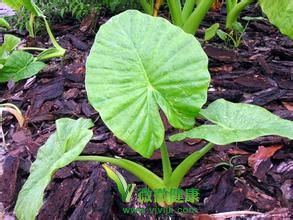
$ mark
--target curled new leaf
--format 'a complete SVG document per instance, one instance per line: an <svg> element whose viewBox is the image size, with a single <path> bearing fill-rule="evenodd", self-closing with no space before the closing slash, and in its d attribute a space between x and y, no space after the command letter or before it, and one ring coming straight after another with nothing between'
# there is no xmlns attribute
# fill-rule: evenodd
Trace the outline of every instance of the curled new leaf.
<svg viewBox="0 0 293 220"><path fill-rule="evenodd" d="M87 61L86 86L89 101L100 114L103 120L116 136L124 141L133 149L145 157L150 157L155 149L160 147L164 139L164 127L158 109L162 109L171 125L177 128L188 129L193 126L195 117L206 100L208 85L210 78L207 66L208 59L197 40L191 35L186 33L163 18L149 16L136 11L130 10L114 17L100 28Z"/></svg>
<svg viewBox="0 0 293 220"><path fill-rule="evenodd" d="M81 119L75 120L67 118L56 120L56 131L38 151L37 158L32 165L30 170L30 174L27 180L19 194L18 197L15 209L16 215L19 220L34 220L43 204L44 192L54 173L59 169L67 165L76 159L82 151L91 138L92 136L92 131L88 129L93 126L91 121L87 119Z"/></svg>
<svg viewBox="0 0 293 220"><path fill-rule="evenodd" d="M230 144L231 143L252 140L260 136L277 135L291 139L293 139L293 122L291 121L282 119L263 108L258 106L247 104L237 104L226 101L224 99L219 99L208 106L208 108L201 110L200 115L206 119L214 123L213 125L203 125L192 129L188 131L171 136L171 141L178 141L187 138L193 138L204 139L212 143L220 145Z"/></svg>

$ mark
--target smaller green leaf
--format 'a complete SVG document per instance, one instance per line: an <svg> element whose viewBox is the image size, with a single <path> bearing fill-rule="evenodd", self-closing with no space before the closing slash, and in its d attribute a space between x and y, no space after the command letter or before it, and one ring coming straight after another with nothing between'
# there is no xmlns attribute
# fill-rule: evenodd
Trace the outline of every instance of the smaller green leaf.
<svg viewBox="0 0 293 220"><path fill-rule="evenodd" d="M16 215L19 220L34 220L43 204L44 192L52 177L57 170L66 166L77 158L91 138L93 133L90 129L93 125L90 119L81 119L75 120L67 118L56 120L56 131L38 151L37 158L33 163L30 170L30 174L26 182L19 193L15 208Z"/></svg>
<svg viewBox="0 0 293 220"><path fill-rule="evenodd" d="M226 41L228 37L228 34L225 32L219 29L219 31L218 29L216 33L218 37L224 41Z"/></svg>
<svg viewBox="0 0 293 220"><path fill-rule="evenodd" d="M245 29L241 23L237 22L233 23L232 26L233 30L239 32L239 33L243 33L245 30Z"/></svg>
<svg viewBox="0 0 293 220"><path fill-rule="evenodd" d="M220 26L219 23L216 23L214 24L208 28L207 28L205 32L204 39L205 41L209 41L211 39L216 35L218 30Z"/></svg>
<svg viewBox="0 0 293 220"><path fill-rule="evenodd" d="M6 82L10 80L17 81L24 79L29 78L35 75L45 67L44 63L39 61L35 61L34 56L29 53L21 51L16 51L12 53L12 54L6 61L3 68L0 71L0 82Z"/></svg>
<svg viewBox="0 0 293 220"><path fill-rule="evenodd" d="M252 140L261 136L276 135L288 138L293 140L293 122L291 121L282 119L263 108L255 105L238 103L238 104L226 101L224 99L219 99L208 106L208 108L201 110L200 115L206 119L214 123L214 125L203 125L192 129L188 131L171 136L171 141L178 141L187 138L193 138L204 139L212 143L220 145L224 145L237 142Z"/></svg>
<svg viewBox="0 0 293 220"><path fill-rule="evenodd" d="M0 61L1 64L4 64L5 61L8 57L11 52L18 46L21 41L20 38L17 37L13 35L7 34L5 34L4 37L4 42L0 47L0 60L4 60L4 62L2 62Z"/></svg>

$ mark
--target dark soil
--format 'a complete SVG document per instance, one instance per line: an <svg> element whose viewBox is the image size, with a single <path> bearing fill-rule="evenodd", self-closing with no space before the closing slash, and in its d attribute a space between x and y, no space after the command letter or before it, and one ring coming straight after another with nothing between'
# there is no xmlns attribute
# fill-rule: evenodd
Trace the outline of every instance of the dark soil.
<svg viewBox="0 0 293 220"><path fill-rule="evenodd" d="M34 78L16 83L0 84L0 103L8 102L16 104L24 113L26 120L24 128L20 129L12 116L5 114L3 128L6 132L7 152L3 151L0 155L0 220L5 215L7 219L13 218L13 210L19 190L27 177L31 163L35 158L38 149L55 130L54 120L64 117L76 118L81 117L91 118L95 123L94 136L82 154L118 156L140 162L161 175L160 153L156 152L150 160L146 160L116 139L103 123L98 114L88 103L84 86L85 62L94 38L90 25L94 23L103 24L107 19L101 16L97 22L90 17L81 26L71 23L54 26L61 45L68 50L64 60L51 61L46 69ZM269 219L289 219L293 198L293 161L292 142L279 137L264 137L256 140L229 146L216 147L193 168L182 184L182 188L198 187L201 193L199 204L180 204L181 207L197 207L200 213L218 213L245 210L267 213L258 217ZM293 120L293 42L282 35L266 21L258 21L249 23L241 48L232 49L217 39L202 45L210 58L210 70L212 81L209 91L209 102L221 98L235 102L252 103L263 107L285 119ZM151 215L123 214L122 207L138 207L135 196L132 202L128 204L121 202L114 186L98 163L77 162L57 172L46 193L45 203L37 219L165 219L164 215L157 216ZM173 168L184 158L205 144L202 140L189 140L184 142L168 143ZM202 27L207 27L216 21L224 22L224 16L217 12L210 12ZM138 183L138 188L143 186L141 182L126 172L120 171L127 177L128 181ZM196 219L195 216L174 213L172 219L191 218ZM257 7L252 7L245 15L260 15ZM198 219L215 219L215 217L199 214ZM228 162L233 156L232 165L217 165L222 162ZM177 131L166 126L168 135ZM46 43L45 39L41 38L36 41L40 44ZM198 33L202 38L203 28ZM27 39L28 43L35 44L32 40Z"/></svg>

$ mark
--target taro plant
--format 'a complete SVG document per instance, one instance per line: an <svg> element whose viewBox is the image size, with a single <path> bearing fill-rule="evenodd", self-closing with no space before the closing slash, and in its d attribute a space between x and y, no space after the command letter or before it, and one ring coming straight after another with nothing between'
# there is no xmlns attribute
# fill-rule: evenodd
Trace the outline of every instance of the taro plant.
<svg viewBox="0 0 293 220"><path fill-rule="evenodd" d="M232 44L234 48L238 48L240 45L243 37L248 26L249 22L248 21L244 28L239 22L235 22L233 26L233 30L231 30L227 32L221 30L220 27L219 23L216 23L211 26L212 27L207 28L205 32L204 39L205 41L209 41L211 39L215 36L217 36L226 43L228 44Z"/></svg>
<svg viewBox="0 0 293 220"><path fill-rule="evenodd" d="M65 53L65 49L61 47L55 38L52 32L49 24L46 18L46 17L41 10L35 3L33 0L3 0L3 2L12 8L16 10L18 10L23 7L28 11L29 11L30 15L28 24L28 28L29 34L31 37L35 37L35 19L38 17L42 19L45 25L48 34L51 41L54 47L46 49L44 48L31 47L23 48L23 50L27 50L38 51L42 52L38 55L37 59L40 60L45 60L57 57L63 57Z"/></svg>
<svg viewBox="0 0 293 220"><path fill-rule="evenodd" d="M74 120L70 119L59 119L56 123L56 131L40 149L36 160L32 165L29 176L18 197L15 209L18 220L30 220L35 218L43 203L44 192L53 175L57 170L74 161L93 161L112 164L128 171L145 183L152 190L160 189L167 190L179 188L184 177L197 161L210 151L215 144L221 145L254 139L261 136L272 135L278 135L293 139L293 122L279 118L263 108L247 104L236 104L221 99L214 102L204 109L201 108L206 102L210 76L208 70L208 59L197 40L191 35L186 33L163 18L149 16L136 11L130 10L111 18L106 24L102 25L97 35L86 64L86 88L89 101L99 113L103 121L114 134L131 148L145 158L150 158L156 149L161 151L163 173L162 178L142 165L129 160L117 157L93 156L86 156L80 155L83 149L92 136L90 129L93 125L89 120L83 119ZM169 158L164 126L161 117L163 113L174 128L188 130L170 137L172 141L181 140L188 137L204 139L208 142L203 148L187 156L177 167L173 167ZM209 123L194 127L196 116L206 119ZM162 206L172 205L171 201L167 198L158 204ZM129 192L124 181L121 187L121 192ZM120 177L112 173L112 179L118 184Z"/></svg>
<svg viewBox="0 0 293 220"><path fill-rule="evenodd" d="M24 51L19 51L15 50L21 41L18 37L13 35L7 34L4 37L4 41L0 48L0 83L7 82L10 80L17 81L31 77L35 75L45 67L45 65L43 62L39 61L31 54Z"/></svg>
<svg viewBox="0 0 293 220"><path fill-rule="evenodd" d="M293 1L291 0L226 0L226 10L227 8L226 28L229 32L239 25L237 21L240 14L246 7L255 2L259 3L263 12L266 14L272 24L279 28L279 29L283 34L288 36L293 40ZM205 16L211 7L218 0L187 0L183 1L179 0L167 0L167 2L170 12L173 24L178 26L188 33L195 34ZM145 12L149 14L152 14L154 10L154 0L140 0L142 6Z"/></svg>

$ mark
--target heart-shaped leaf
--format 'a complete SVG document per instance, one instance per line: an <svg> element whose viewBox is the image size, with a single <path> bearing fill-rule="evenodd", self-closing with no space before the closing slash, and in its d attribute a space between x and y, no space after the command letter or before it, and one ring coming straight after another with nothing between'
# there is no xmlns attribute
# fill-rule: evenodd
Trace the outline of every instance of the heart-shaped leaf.
<svg viewBox="0 0 293 220"><path fill-rule="evenodd" d="M30 170L30 174L27 180L19 194L15 208L16 215L19 220L34 220L43 204L44 192L54 173L59 169L67 165L76 159L80 154L92 136L92 131L88 129L93 126L92 122L88 119L81 119L75 120L67 118L56 120L56 131L38 151L37 158L32 165Z"/></svg>
<svg viewBox="0 0 293 220"><path fill-rule="evenodd" d="M28 78L35 75L46 66L43 62L37 61L35 61L33 56L29 53L21 51L16 51L12 53L12 54L6 61L3 67L0 71L0 82L6 82L10 80L17 81Z"/></svg>
<svg viewBox="0 0 293 220"><path fill-rule="evenodd" d="M267 16L271 23L278 27L282 33L288 36L292 39L293 39L293 1L291 0L258 0L262 9Z"/></svg>
<svg viewBox="0 0 293 220"><path fill-rule="evenodd" d="M206 119L214 123L214 125L203 125L192 129L188 131L171 136L171 141L178 141L187 138L195 138L208 140L209 142L220 145L231 144L229 143L252 140L261 136L276 135L293 139L293 122L288 120L284 120L261 107L249 104L245 104L239 103L237 104L226 101L223 99L219 99L208 106L208 108L201 110L200 115Z"/></svg>
<svg viewBox="0 0 293 220"><path fill-rule="evenodd" d="M164 139L164 127L160 116L159 109L163 110L171 125L177 128L188 129L193 126L195 118L203 104L206 102L208 85L210 77L207 67L208 59L197 40L191 35L186 33L163 18L148 16L132 9L114 17L101 27L97 35L86 65L86 88L89 100L92 105L100 114L102 119L118 138L124 141L133 149L145 157L150 157L155 149L160 147Z"/></svg>

